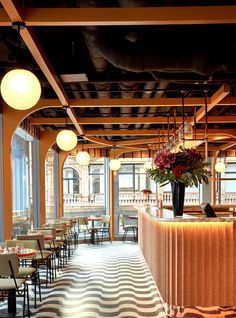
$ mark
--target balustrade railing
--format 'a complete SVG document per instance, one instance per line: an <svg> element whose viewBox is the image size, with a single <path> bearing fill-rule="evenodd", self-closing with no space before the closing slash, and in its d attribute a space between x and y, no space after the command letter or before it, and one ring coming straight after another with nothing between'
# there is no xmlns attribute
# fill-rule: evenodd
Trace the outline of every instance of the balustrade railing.
<svg viewBox="0 0 236 318"><path fill-rule="evenodd" d="M65 194L64 197L64 203L65 207L69 207L104 206L105 202L104 194L94 194L86 196L82 196L81 194ZM153 193L149 195L145 195L141 193L119 193L119 206L140 206L144 205L157 206L158 204L158 199L157 194ZM192 192L186 192L185 195L185 205L199 205L200 203L199 194ZM227 193L222 193L221 198L221 204L229 205L236 203L236 192L225 192ZM162 196L163 205L172 205L172 196L171 192L164 192ZM219 204L218 195L217 197L217 204Z"/></svg>
<svg viewBox="0 0 236 318"><path fill-rule="evenodd" d="M79 207L94 206L104 206L104 194L93 194L85 196L84 196L80 194L65 194L64 197L64 203L65 207L67 207L71 206L71 207L75 206Z"/></svg>

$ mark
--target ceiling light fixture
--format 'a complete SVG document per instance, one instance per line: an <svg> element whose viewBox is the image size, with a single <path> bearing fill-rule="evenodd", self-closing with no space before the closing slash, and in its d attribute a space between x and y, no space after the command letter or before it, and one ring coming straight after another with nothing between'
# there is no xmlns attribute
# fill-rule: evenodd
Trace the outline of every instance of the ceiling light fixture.
<svg viewBox="0 0 236 318"><path fill-rule="evenodd" d="M67 116L66 119L66 129L62 130L58 133L56 138L56 142L59 148L65 151L70 151L76 147L77 143L77 135L71 130L67 128ZM65 107L66 112L67 114L67 110L68 106Z"/></svg>
<svg viewBox="0 0 236 318"><path fill-rule="evenodd" d="M90 156L88 152L84 151L79 151L76 156L76 160L80 166L88 166L90 162Z"/></svg>
<svg viewBox="0 0 236 318"><path fill-rule="evenodd" d="M121 163L119 159L111 159L109 165L110 169L114 171L118 171L120 169L121 165Z"/></svg>
<svg viewBox="0 0 236 318"><path fill-rule="evenodd" d="M88 152L86 150L85 152L82 145L82 151L79 151L76 156L76 160L80 166L88 166L90 162L90 156ZM82 138L82 142L84 142L84 140L83 136L81 136Z"/></svg>
<svg viewBox="0 0 236 318"><path fill-rule="evenodd" d="M216 172L222 173L225 172L225 167L226 169L224 162L219 161L215 164L215 168Z"/></svg>
<svg viewBox="0 0 236 318"><path fill-rule="evenodd" d="M113 159L111 159L109 165L110 169L114 171L118 171L120 169L121 165L121 163L119 159L115 159L115 147L112 149L114 150L113 155Z"/></svg>
<svg viewBox="0 0 236 318"><path fill-rule="evenodd" d="M18 110L23 110L28 109L32 107L39 101L41 94L41 86L39 81L35 75L31 72L23 68L19 68L9 71L3 78L1 84L1 89L0 87L2 97L7 104L11 107ZM13 29L16 29L19 33L19 43L20 41L20 30L25 29L25 24L22 22L13 22L12 25ZM20 51L20 42L19 44L19 53Z"/></svg>

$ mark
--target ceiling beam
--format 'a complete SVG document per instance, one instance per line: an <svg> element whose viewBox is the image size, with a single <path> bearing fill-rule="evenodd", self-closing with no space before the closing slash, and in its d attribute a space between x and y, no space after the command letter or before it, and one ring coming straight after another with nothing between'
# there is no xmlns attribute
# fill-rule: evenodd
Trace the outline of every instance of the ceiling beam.
<svg viewBox="0 0 236 318"><path fill-rule="evenodd" d="M72 107L112 107L110 108L117 107L167 107L182 106L182 102L181 98L166 98L142 98L120 99L115 99L117 98L109 99L73 99L69 100L69 106ZM205 106L204 98L197 98L191 97L193 98L185 98L184 103L186 107L191 106ZM208 98L208 103L210 102L210 98Z"/></svg>
<svg viewBox="0 0 236 318"><path fill-rule="evenodd" d="M130 135L135 136L150 135L154 136L157 134L157 130L155 129L114 129L100 129L96 130L86 130L86 136L94 135L97 136L109 136Z"/></svg>
<svg viewBox="0 0 236 318"><path fill-rule="evenodd" d="M236 123L236 116L232 116L234 115L230 116L208 116L208 123L223 123L221 124L228 123ZM200 121L199 119L199 123L205 123L205 118L203 117Z"/></svg>
<svg viewBox="0 0 236 318"><path fill-rule="evenodd" d="M78 124L82 125L87 124L93 125L110 124L127 124L138 123L143 124L147 123L152 124L167 124L169 120L165 117L109 117L79 118L77 116L77 120ZM31 124L34 125L63 125L66 123L66 119L64 117L56 118L31 117ZM176 119L176 123L182 123L182 117L177 117ZM174 118L170 116L169 121L170 123L174 123ZM68 123L72 123L72 122L69 118Z"/></svg>
<svg viewBox="0 0 236 318"><path fill-rule="evenodd" d="M210 99L210 101L209 103L207 98L207 112L209 112L212 108L216 106L219 101L220 101L230 93L230 87L227 85L222 85L213 95ZM205 115L206 110L205 109L205 105L199 109L196 114L196 122L199 122ZM191 123L194 124L194 122Z"/></svg>
<svg viewBox="0 0 236 318"><path fill-rule="evenodd" d="M69 117L70 118L72 123L73 123L80 135L84 136L85 135L84 131L82 127L78 122L77 120L77 116L75 110L68 107L67 109L67 113Z"/></svg>
<svg viewBox="0 0 236 318"><path fill-rule="evenodd" d="M209 24L219 24L236 23L235 6L192 6L190 7L178 7L178 11L175 7L153 7L107 8L26 8L22 10L22 15L28 26L104 26L143 25L178 25Z"/></svg>
<svg viewBox="0 0 236 318"><path fill-rule="evenodd" d="M141 99L143 98L121 99L77 99L69 100L69 106L74 108L75 107L128 107L126 106L133 107L169 107L182 106L181 98L168 98L162 97L164 98L147 98ZM199 106L205 106L204 98L200 98L188 97L190 98L185 98L184 103L184 107ZM37 105L44 107L42 108L51 107L60 107L58 99L40 99ZM236 97L227 97L222 100L218 102L217 106L229 106L236 107ZM212 101L208 98L208 104Z"/></svg>
<svg viewBox="0 0 236 318"><path fill-rule="evenodd" d="M220 106L235 106L236 104L236 97L225 97L223 100L219 101L217 105Z"/></svg>
<svg viewBox="0 0 236 318"><path fill-rule="evenodd" d="M102 138L94 137L85 135L84 138L92 142L106 146L111 147L116 145L116 143L111 141L106 140Z"/></svg>
<svg viewBox="0 0 236 318"><path fill-rule="evenodd" d="M220 152L221 151L224 151L233 147L236 145L236 142L229 142L231 143L227 143L219 147Z"/></svg>
<svg viewBox="0 0 236 318"><path fill-rule="evenodd" d="M147 123L150 124L164 124L168 123L168 119L165 117L161 117L156 117L103 117L77 118L77 122L81 125L89 124L90 125L113 124L138 124L136 123L143 124ZM31 125L66 125L66 118L63 117L57 118L31 117ZM236 116L208 116L208 123L236 123ZM176 117L176 124L182 123L182 117ZM174 123L174 118L169 116L169 123ZM205 123L205 119L203 117L198 123ZM69 118L67 123L73 123ZM191 121L191 119L189 116L188 120Z"/></svg>
<svg viewBox="0 0 236 318"><path fill-rule="evenodd" d="M157 133L158 133L157 129L153 129L149 130L147 129L143 130L135 129L116 129L118 130L112 129L99 129L97 130L85 130L84 132L86 136L92 136L90 135L101 136L116 136L123 135L121 136L130 135L149 135L156 136L156 140L158 137ZM227 129L223 128L221 129L209 128L208 131L208 135L211 136L215 136L218 138L222 136L225 136L236 137L236 129L232 128L233 129ZM196 137L198 138L204 139L205 135L205 130L203 129L198 129L196 133ZM161 130L160 135L161 138L162 134L166 136L168 135L168 131L166 128L165 130Z"/></svg>

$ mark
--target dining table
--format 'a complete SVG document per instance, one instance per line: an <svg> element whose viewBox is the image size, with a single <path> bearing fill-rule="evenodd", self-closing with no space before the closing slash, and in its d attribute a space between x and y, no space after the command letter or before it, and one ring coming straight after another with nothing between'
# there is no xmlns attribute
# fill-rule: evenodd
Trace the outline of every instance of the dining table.
<svg viewBox="0 0 236 318"><path fill-rule="evenodd" d="M95 233L97 232L97 228L95 226L94 222L97 221L101 221L102 219L101 217L91 216L92 217L88 217L87 220L87 221L91 221L91 227L89 228L90 232L90 243L94 245L96 243L95 238Z"/></svg>

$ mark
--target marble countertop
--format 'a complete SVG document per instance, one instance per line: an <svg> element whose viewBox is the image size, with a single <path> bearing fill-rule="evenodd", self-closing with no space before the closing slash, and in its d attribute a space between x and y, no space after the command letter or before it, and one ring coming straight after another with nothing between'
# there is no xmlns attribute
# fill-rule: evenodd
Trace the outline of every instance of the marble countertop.
<svg viewBox="0 0 236 318"><path fill-rule="evenodd" d="M155 207L142 207L138 208L138 211L148 213L152 218L156 218L159 222L231 222L235 222L236 221L236 217L231 216L223 217L212 217L214 218L207 217L203 215L202 216L198 216L187 214L183 214L183 216L179 217L174 217L173 212L173 211L166 209L159 209Z"/></svg>

